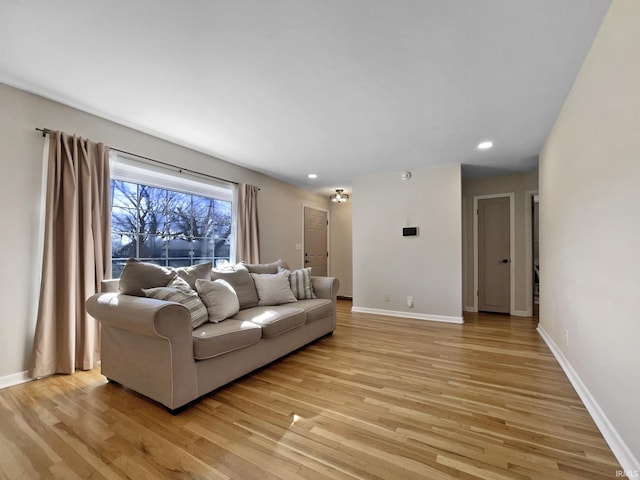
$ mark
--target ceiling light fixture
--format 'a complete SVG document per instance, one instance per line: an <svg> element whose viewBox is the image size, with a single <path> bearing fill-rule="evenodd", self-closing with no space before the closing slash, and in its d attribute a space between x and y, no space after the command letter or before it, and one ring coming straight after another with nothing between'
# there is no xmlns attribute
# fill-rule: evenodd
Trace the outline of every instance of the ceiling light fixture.
<svg viewBox="0 0 640 480"><path fill-rule="evenodd" d="M339 203L344 203L348 201L349 195L345 194L343 189L336 189L336 193L333 194L329 197L332 202Z"/></svg>
<svg viewBox="0 0 640 480"><path fill-rule="evenodd" d="M493 147L493 142L491 141L483 141L477 145L477 149L482 150L484 150L489 149Z"/></svg>
<svg viewBox="0 0 640 480"><path fill-rule="evenodd" d="M308 173L308 178L311 179L315 179L319 176L318 175L314 173L310 173L309 175Z"/></svg>

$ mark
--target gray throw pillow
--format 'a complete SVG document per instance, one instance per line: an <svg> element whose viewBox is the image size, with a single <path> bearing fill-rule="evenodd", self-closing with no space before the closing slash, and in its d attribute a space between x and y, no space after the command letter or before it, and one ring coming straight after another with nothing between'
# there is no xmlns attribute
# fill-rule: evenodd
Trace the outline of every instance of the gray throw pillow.
<svg viewBox="0 0 640 480"><path fill-rule="evenodd" d="M251 275L255 283L259 298L259 306L277 305L294 302L297 300L290 288L289 279L289 275L287 271L274 274L262 274L252 273Z"/></svg>
<svg viewBox="0 0 640 480"><path fill-rule="evenodd" d="M177 277L174 282L173 280L167 287L159 287L148 289L143 289L144 294L148 297L166 301L170 301L179 303L185 306L189 311L191 318L191 322L192 330L206 323L208 319L208 312L206 307L200 298L197 292L191 289L185 281Z"/></svg>
<svg viewBox="0 0 640 480"><path fill-rule="evenodd" d="M238 313L239 309L239 303L237 295L231 285L227 282L220 279L213 281L198 279L196 282L196 288L199 295L206 307L209 322L218 323Z"/></svg>
<svg viewBox="0 0 640 480"><path fill-rule="evenodd" d="M214 269L211 273L211 281L219 279L224 280L229 283L236 293L241 310L242 309L258 306L259 300L255 285L250 273L245 267L236 265L235 267L230 267L223 270Z"/></svg>
<svg viewBox="0 0 640 480"><path fill-rule="evenodd" d="M126 263L121 275L119 283L119 293L144 297L143 289L166 286L177 274L169 268L150 263L142 262L134 258L129 258Z"/></svg>

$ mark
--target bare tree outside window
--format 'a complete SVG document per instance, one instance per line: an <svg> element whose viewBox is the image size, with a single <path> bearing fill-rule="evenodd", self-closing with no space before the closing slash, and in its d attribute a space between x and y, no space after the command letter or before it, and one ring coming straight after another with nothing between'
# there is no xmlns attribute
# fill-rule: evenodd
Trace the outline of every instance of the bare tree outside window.
<svg viewBox="0 0 640 480"><path fill-rule="evenodd" d="M165 266L179 267L210 261L217 265L230 261L231 203L232 202L117 180L111 180L112 224L112 269L114 278L119 277L127 258L131 257Z"/></svg>

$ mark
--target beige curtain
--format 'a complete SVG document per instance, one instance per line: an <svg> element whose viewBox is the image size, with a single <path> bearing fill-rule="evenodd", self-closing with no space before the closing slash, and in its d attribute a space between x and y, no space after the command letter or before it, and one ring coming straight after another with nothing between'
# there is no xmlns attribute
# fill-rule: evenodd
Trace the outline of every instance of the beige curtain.
<svg viewBox="0 0 640 480"><path fill-rule="evenodd" d="M99 358L99 330L97 322L85 312L85 300L98 291L102 279L111 277L111 236L109 151L106 146L60 132L51 132L47 173L44 252L37 322L30 368L30 377L39 377L56 373L72 373L77 369L90 370Z"/></svg>
<svg viewBox="0 0 640 480"><path fill-rule="evenodd" d="M237 226L236 231L237 231L236 256L237 261L243 261L249 263L259 263L259 234L257 197L259 189L253 185L238 184Z"/></svg>

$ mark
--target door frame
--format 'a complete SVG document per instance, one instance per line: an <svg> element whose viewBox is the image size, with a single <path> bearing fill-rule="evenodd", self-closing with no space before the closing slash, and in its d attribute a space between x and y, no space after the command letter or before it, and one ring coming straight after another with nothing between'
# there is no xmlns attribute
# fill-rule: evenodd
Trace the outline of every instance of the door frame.
<svg viewBox="0 0 640 480"><path fill-rule="evenodd" d="M305 268L305 257L304 252L305 248L305 221L304 208L310 208L328 213L327 214L327 276L331 276L331 258L330 229L331 225L330 216L330 210L313 205L304 203L302 204L301 213L302 237L302 248L300 253L301 257L301 268Z"/></svg>
<svg viewBox="0 0 640 480"><path fill-rule="evenodd" d="M474 275L473 296L473 311L478 312L478 201L485 199L509 197L510 237L509 241L510 270L510 315L514 315L515 311L515 212L515 192L508 193L481 195L473 197L473 234Z"/></svg>
<svg viewBox="0 0 640 480"><path fill-rule="evenodd" d="M529 190L525 192L525 239L526 243L525 256L525 272L526 280L525 285L526 297L526 301L525 305L526 309L526 316L533 316L533 245L532 212L534 197L539 194L538 190Z"/></svg>

